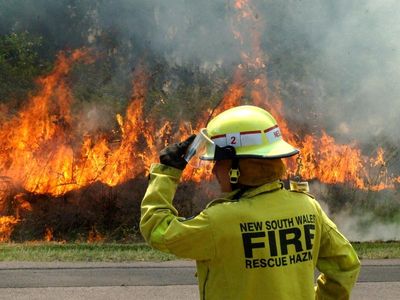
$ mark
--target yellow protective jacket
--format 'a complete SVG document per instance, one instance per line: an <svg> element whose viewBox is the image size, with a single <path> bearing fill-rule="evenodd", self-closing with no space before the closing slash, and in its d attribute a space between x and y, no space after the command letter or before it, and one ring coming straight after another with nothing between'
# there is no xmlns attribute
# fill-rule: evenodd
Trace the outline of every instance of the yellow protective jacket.
<svg viewBox="0 0 400 300"><path fill-rule="evenodd" d="M153 164L151 168L149 186L142 202L140 228L145 240L154 248L174 254L178 257L196 259L198 281L201 299L238 299L242 300L247 299L349 299L350 292L358 277L360 265L357 255L351 245L322 210L318 202L305 193L293 192L284 189L282 183L278 181L248 190L237 200L232 200L235 192L212 202L196 217L189 219L180 218L172 203L181 174L180 170L160 164ZM314 274L315 266L322 273L317 280L317 286L314 288Z"/></svg>

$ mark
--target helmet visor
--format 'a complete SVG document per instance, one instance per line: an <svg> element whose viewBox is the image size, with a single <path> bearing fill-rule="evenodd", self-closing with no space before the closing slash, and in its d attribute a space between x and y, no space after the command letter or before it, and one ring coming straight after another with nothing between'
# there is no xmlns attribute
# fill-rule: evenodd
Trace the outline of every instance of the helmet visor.
<svg viewBox="0 0 400 300"><path fill-rule="evenodd" d="M189 147L184 157L187 163L188 162L194 157L198 159L207 152L207 149L214 148L215 146L214 142L207 136L207 132L205 127L199 130L201 131L196 135L196 137L192 143Z"/></svg>

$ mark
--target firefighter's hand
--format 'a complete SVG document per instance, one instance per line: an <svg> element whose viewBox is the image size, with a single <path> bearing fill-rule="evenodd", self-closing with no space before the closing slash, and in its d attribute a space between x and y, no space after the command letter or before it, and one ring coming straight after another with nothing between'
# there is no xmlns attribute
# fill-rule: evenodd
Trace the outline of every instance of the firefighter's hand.
<svg viewBox="0 0 400 300"><path fill-rule="evenodd" d="M186 167L187 163L184 158L184 156L189 146L193 141L196 136L196 135L192 134L189 138L182 142L170 145L160 151L160 162L165 165L166 165L182 170Z"/></svg>

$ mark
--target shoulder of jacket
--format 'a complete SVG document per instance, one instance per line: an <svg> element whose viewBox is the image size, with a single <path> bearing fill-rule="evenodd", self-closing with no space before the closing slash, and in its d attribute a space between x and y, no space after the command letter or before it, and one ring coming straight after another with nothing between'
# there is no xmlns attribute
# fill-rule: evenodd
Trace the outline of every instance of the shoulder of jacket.
<svg viewBox="0 0 400 300"><path fill-rule="evenodd" d="M207 208L214 206L219 204L226 203L238 202L238 200L232 199L222 198L219 198L215 199L208 203L206 207Z"/></svg>
<svg viewBox="0 0 400 300"><path fill-rule="evenodd" d="M290 192L304 194L312 198L312 199L316 199L315 196L309 193L304 191L294 190L289 190Z"/></svg>

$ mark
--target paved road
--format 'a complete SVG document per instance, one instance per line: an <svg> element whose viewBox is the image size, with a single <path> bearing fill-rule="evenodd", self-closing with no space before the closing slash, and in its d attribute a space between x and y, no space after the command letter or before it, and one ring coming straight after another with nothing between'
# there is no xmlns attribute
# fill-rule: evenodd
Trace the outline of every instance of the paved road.
<svg viewBox="0 0 400 300"><path fill-rule="evenodd" d="M124 299L198 299L198 293L196 283L194 263L189 261L175 261L160 263L127 263L123 264L105 263L0 263L0 299L55 299L59 300L66 299ZM369 260L364 262L358 282L354 291L352 299L400 299L400 260Z"/></svg>

